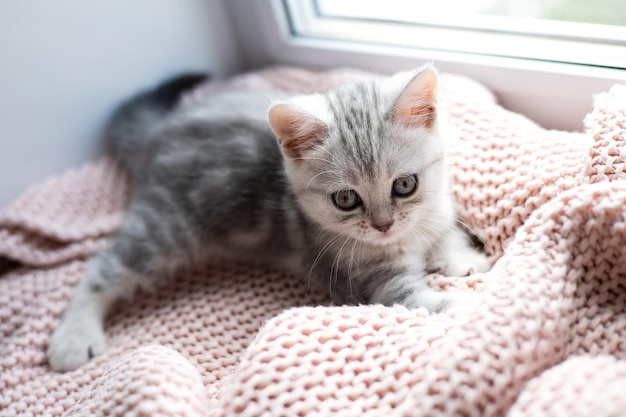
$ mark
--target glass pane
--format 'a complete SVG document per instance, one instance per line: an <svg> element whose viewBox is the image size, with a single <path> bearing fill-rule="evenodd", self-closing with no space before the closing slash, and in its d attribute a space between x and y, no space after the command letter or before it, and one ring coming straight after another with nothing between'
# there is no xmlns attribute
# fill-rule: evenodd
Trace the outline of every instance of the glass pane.
<svg viewBox="0 0 626 417"><path fill-rule="evenodd" d="M612 68L626 68L626 0L384 0L285 0L292 30L295 36L412 48L424 51L440 51L590 65Z"/></svg>
<svg viewBox="0 0 626 417"><path fill-rule="evenodd" d="M592 39L614 42L626 42L626 0L476 0L472 1L454 0L317 0L316 5L319 15L324 16L413 23L424 25L513 33Z"/></svg>
<svg viewBox="0 0 626 417"><path fill-rule="evenodd" d="M476 18L480 16L500 16L589 23L619 26L626 26L626 2L622 0L472 0L441 0L437 1L427 0L317 0L317 6L320 14L330 16L348 16L372 18L393 18L400 21L427 21L435 17L441 18L446 21L453 16L461 16L467 19Z"/></svg>
<svg viewBox="0 0 626 417"><path fill-rule="evenodd" d="M530 0L526 1L512 0L497 0L491 2L482 12L486 14L506 16L514 16L554 20L622 26L626 26L626 3L622 0Z"/></svg>

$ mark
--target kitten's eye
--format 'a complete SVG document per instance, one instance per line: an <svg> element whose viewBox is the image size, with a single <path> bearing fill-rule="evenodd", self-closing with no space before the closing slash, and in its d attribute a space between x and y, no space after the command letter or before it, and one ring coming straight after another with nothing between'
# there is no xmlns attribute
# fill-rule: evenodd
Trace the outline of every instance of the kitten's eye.
<svg viewBox="0 0 626 417"><path fill-rule="evenodd" d="M334 203L339 209L348 211L354 209L360 204L361 200L357 193L353 190L342 190L336 192L332 194L332 198Z"/></svg>
<svg viewBox="0 0 626 417"><path fill-rule="evenodd" d="M393 194L397 196L406 197L412 194L416 191L418 183L417 176L415 175L404 175L394 180L392 190L393 190Z"/></svg>

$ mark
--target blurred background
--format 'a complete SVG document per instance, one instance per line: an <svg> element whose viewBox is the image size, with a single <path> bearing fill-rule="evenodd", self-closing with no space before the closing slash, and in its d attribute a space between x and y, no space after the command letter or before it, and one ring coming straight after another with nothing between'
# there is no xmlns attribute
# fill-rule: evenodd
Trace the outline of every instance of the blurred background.
<svg viewBox="0 0 626 417"><path fill-rule="evenodd" d="M117 0L95 1L67 0L10 0L0 3L0 208L18 195L29 184L87 160L97 153L100 130L115 105L138 89L151 86L166 77L185 70L209 70L217 79L240 70L239 54L224 1L184 0Z"/></svg>

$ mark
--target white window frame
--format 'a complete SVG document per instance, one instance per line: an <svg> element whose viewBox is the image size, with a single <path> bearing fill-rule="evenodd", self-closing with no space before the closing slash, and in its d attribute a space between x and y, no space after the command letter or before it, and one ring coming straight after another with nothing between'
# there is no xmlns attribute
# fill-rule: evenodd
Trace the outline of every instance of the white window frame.
<svg viewBox="0 0 626 417"><path fill-rule="evenodd" d="M302 36L337 39L443 51L459 51L467 53L589 65L626 69L626 27L524 17L485 15L477 13L444 13L438 8L442 6L433 4L430 11L416 6L419 2L412 0L344 0L283 0L290 12L290 22ZM450 2L443 0L442 4L449 8ZM467 8L472 8L469 0Z"/></svg>
<svg viewBox="0 0 626 417"><path fill-rule="evenodd" d="M574 131L582 130L584 117L593 107L593 95L609 89L613 84L626 83L626 70L518 59L399 47L293 36L282 0L230 0L230 5L239 35L245 66L250 69L271 65L293 65L321 69L337 67L354 67L386 73L412 68L430 60L442 71L466 75L484 84L494 92L502 105L511 110L525 115L546 128Z"/></svg>

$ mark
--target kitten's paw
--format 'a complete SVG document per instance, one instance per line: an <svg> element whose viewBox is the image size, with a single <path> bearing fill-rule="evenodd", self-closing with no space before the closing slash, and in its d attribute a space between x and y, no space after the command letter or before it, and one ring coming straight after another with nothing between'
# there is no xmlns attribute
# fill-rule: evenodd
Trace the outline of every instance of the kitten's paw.
<svg viewBox="0 0 626 417"><path fill-rule="evenodd" d="M473 291L456 291L454 292L446 292L446 301L445 308L443 311L455 314L464 314L473 310L481 304L482 300L482 296L480 293Z"/></svg>
<svg viewBox="0 0 626 417"><path fill-rule="evenodd" d="M437 291L430 288L414 291L406 290L400 293L403 297L392 304L400 304L410 309L419 308L426 308L430 314L437 314L455 310L470 310L479 304L480 296L474 291Z"/></svg>
<svg viewBox="0 0 626 417"><path fill-rule="evenodd" d="M447 276L468 276L477 273L487 272L490 266L488 258L485 254L471 250L469 250L455 255L453 260L449 260L448 263L441 268L442 273Z"/></svg>
<svg viewBox="0 0 626 417"><path fill-rule="evenodd" d="M59 372L64 372L74 370L87 363L90 359L103 353L106 349L106 337L100 323L83 318L74 318L74 320L63 319L52 335L47 352L48 361L52 369Z"/></svg>

